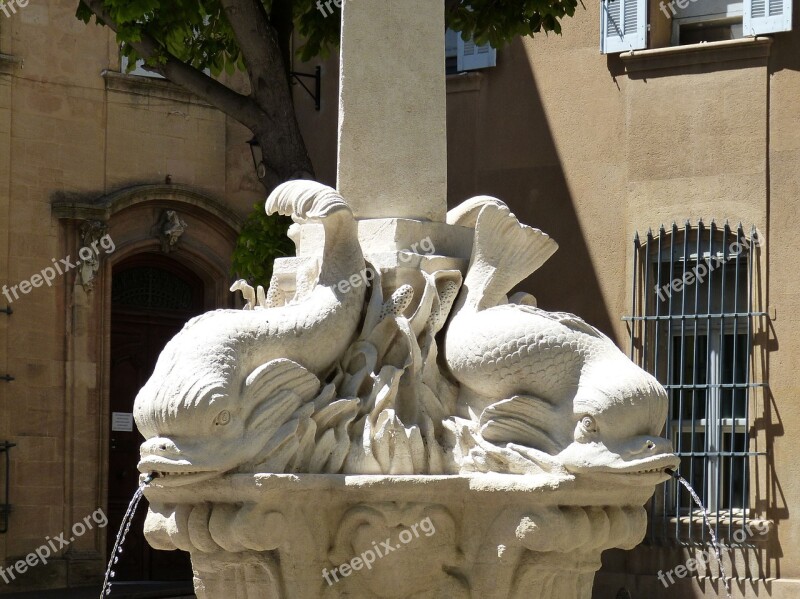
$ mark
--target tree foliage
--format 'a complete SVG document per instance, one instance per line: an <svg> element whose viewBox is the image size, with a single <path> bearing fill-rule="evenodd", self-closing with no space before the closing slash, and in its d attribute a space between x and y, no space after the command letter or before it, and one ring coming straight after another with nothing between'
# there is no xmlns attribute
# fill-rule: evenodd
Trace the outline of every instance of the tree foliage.
<svg viewBox="0 0 800 599"><path fill-rule="evenodd" d="M150 68L236 119L252 131L264 151L264 164L270 176L264 183L269 188L289 178L313 177L313 169L295 117L290 91L291 41L293 32L297 31L304 42L299 51L302 60L329 53L339 42L341 8L336 8L345 0L78 0L77 17L88 23L94 17L97 23L113 28L131 70L140 59ZM488 41L499 48L517 36L560 31L563 17L574 15L578 0L441 0L448 26L481 43ZM217 76L224 72L232 74L238 70L246 74L250 89L243 92L227 86Z"/></svg>
<svg viewBox="0 0 800 599"><path fill-rule="evenodd" d="M465 40L473 38L480 44L490 42L495 49L502 47L518 36L531 36L535 34L553 32L560 35L563 17L573 16L577 5L577 0L444 0L446 27L460 32ZM302 60L308 60L317 55L327 56L339 43L340 30L339 25L340 9L330 17L326 17L316 8L316 0L296 0L296 23L306 42L300 49Z"/></svg>
<svg viewBox="0 0 800 599"><path fill-rule="evenodd" d="M128 42L123 51L132 64L142 57L149 66L156 68L165 62L167 53L200 70L209 69L213 75L247 69L235 32L229 23L220 0L101 0L102 5L117 27L117 38L120 43ZM516 37L550 32L561 33L561 19L574 15L578 0L443 0L447 26L462 33L465 39L474 38L480 43L490 42L494 47L500 48ZM308 60L318 55L327 56L339 43L341 9L329 2L334 14L319 9L317 0L260 0L266 14L272 16L280 10L291 16L291 21L305 41L300 50L301 60ZM145 34L156 40L162 53L146 57L130 42L140 42ZM76 15L87 23L94 13L88 4L81 0ZM252 0L236 0L243 3Z"/></svg>
<svg viewBox="0 0 800 599"><path fill-rule="evenodd" d="M253 285L263 285L266 289L271 282L273 261L277 258L294 255L295 245L287 236L286 231L293 221L288 217L275 215L267 216L262 203L257 203L244 224L232 256L232 271L235 276L245 279Z"/></svg>

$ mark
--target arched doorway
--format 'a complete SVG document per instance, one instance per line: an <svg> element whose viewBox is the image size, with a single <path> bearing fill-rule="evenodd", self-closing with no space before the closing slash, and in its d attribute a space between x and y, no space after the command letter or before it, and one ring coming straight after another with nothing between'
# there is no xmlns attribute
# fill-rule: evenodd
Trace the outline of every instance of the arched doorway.
<svg viewBox="0 0 800 599"><path fill-rule="evenodd" d="M167 255L156 253L140 253L115 264L112 271L110 362L110 431L108 451L108 506L109 532L117 530L130 500L138 484L137 465L140 445L143 440L132 421L133 403L138 391L152 374L157 358L166 344L190 318L204 312L205 287L202 279L190 269ZM191 580L192 572L188 554L176 551L166 552L152 550L143 537L143 526L146 510L140 509L127 537L123 559L118 565L116 580ZM108 534L107 539L107 555L111 554L116 534Z"/></svg>

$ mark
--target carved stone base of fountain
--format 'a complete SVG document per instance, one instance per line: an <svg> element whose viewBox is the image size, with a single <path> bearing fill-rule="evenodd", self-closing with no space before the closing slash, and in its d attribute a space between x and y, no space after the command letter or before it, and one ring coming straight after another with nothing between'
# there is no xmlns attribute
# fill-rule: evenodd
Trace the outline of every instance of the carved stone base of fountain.
<svg viewBox="0 0 800 599"><path fill-rule="evenodd" d="M611 547L632 548L642 540L646 526L645 504L653 487L601 484L589 477L489 474L465 476L362 476L299 474L235 474L211 481L183 486L152 484L144 493L151 503L145 527L146 537L153 547L166 550L175 549L191 552L197 596L201 599L332 598L488 598L589 599L601 552Z"/></svg>

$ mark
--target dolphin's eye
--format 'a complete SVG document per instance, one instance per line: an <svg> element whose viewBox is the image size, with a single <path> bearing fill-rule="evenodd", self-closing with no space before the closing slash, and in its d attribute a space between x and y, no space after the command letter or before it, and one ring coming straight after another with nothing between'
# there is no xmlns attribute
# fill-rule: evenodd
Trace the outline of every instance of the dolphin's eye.
<svg viewBox="0 0 800 599"><path fill-rule="evenodd" d="M581 427L587 432L596 432L597 429L595 420L590 416L584 416L580 422Z"/></svg>
<svg viewBox="0 0 800 599"><path fill-rule="evenodd" d="M215 426L222 426L226 425L230 422L231 418L230 412L226 410L222 410L217 416L214 421Z"/></svg>

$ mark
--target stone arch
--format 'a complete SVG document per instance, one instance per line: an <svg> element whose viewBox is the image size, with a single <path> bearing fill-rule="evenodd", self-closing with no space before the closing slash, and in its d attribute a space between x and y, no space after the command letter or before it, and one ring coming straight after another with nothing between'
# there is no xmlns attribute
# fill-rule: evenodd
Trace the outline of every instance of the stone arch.
<svg viewBox="0 0 800 599"><path fill-rule="evenodd" d="M174 211L180 220L188 225L170 251L175 259L194 269L207 284L214 287L213 297L206 303L208 308L225 304L228 297L227 281L230 274L230 256L242 224L242 219L221 201L210 194L184 185L166 184L147 184L127 187L93 199L69 197L57 197L52 204L53 216L78 226L67 227L66 252L71 248L77 249L87 244L86 230L102 231L110 235L115 247L114 252L100 257L103 264L97 274L98 280L110 278L108 267L136 253L163 250L163 238L164 216L167 211Z"/></svg>

